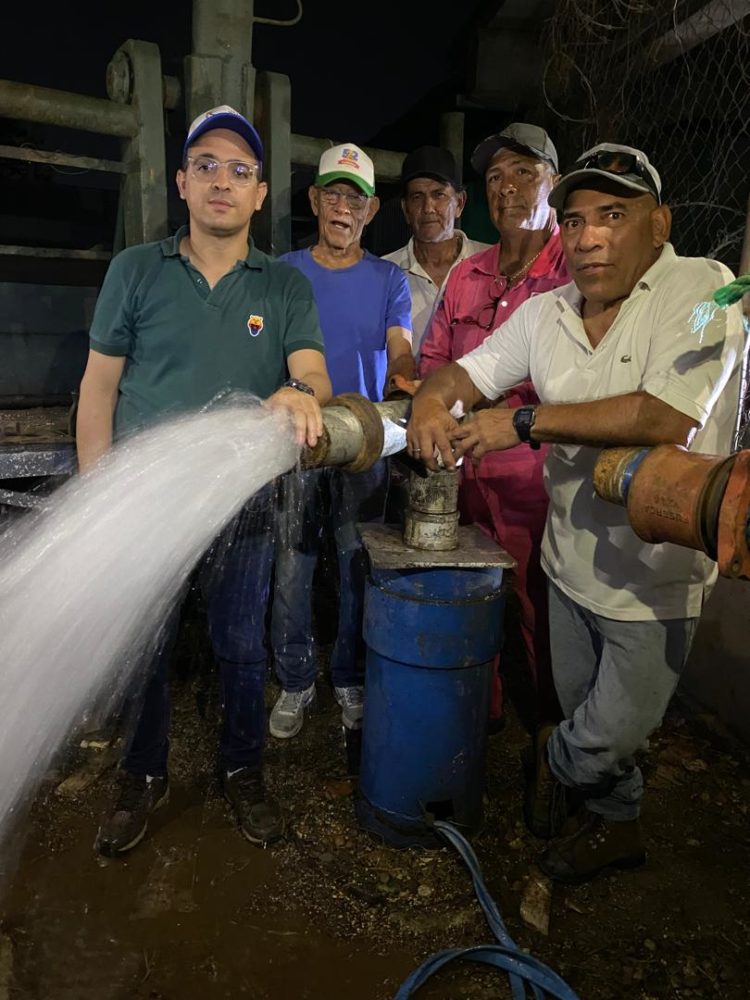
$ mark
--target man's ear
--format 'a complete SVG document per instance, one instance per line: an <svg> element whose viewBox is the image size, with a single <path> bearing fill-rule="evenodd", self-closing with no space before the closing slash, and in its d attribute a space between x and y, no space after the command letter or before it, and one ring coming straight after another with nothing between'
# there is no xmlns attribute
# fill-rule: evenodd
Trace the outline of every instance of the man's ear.
<svg viewBox="0 0 750 1000"><path fill-rule="evenodd" d="M402 212L405 220L409 223L406 207L406 202L404 198L401 198L400 203Z"/></svg>
<svg viewBox="0 0 750 1000"><path fill-rule="evenodd" d="M369 224L378 212L380 207L380 199L374 194L369 200L365 222L365 225Z"/></svg>
<svg viewBox="0 0 750 1000"><path fill-rule="evenodd" d="M256 199L255 211L260 211L268 193L268 186L266 182L262 181L258 184Z"/></svg>
<svg viewBox="0 0 750 1000"><path fill-rule="evenodd" d="M176 184L178 189L179 195L182 200L186 200L185 192L186 180L186 172L179 168L176 173Z"/></svg>
<svg viewBox="0 0 750 1000"><path fill-rule="evenodd" d="M457 206L455 214L456 219L460 218L465 207L467 200L467 194L465 190L457 192L456 196L457 202Z"/></svg>
<svg viewBox="0 0 750 1000"><path fill-rule="evenodd" d="M319 213L319 193L317 189L314 185L310 185L308 189L308 194L311 208L316 218Z"/></svg>
<svg viewBox="0 0 750 1000"><path fill-rule="evenodd" d="M651 219L652 237L653 245L657 248L661 248L669 239L672 223L672 214L668 205L658 205L651 213Z"/></svg>

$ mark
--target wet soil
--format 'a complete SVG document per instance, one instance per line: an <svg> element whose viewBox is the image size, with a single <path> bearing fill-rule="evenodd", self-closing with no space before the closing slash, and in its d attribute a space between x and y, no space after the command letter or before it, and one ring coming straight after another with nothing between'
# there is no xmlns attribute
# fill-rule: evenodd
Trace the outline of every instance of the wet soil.
<svg viewBox="0 0 750 1000"><path fill-rule="evenodd" d="M218 702L208 652L194 622L183 631L183 659L175 673L171 801L153 817L147 838L123 860L100 859L92 847L98 819L113 789L115 754L71 744L55 772L50 774L27 822L15 879L5 893L0 938L0 997L57 1000L205 1000L246 997L256 1000L387 1000L412 968L434 950L489 942L491 938L463 867L451 850L396 850L376 842L358 828L338 711L324 677L319 682L319 707L298 737L284 743L268 738L267 781L286 807L290 830L284 843L263 851L251 846L237 833L214 772ZM490 739L485 828L473 841L489 886L516 941L562 974L583 1000L715 998L742 1000L750 994L750 763L747 753L712 721L678 700L643 759L647 788L643 820L650 848L647 866L575 888L553 887L548 937L524 925L518 910L542 843L524 831L520 808L522 784L518 755L528 738L512 706L505 729ZM506 981L461 965L418 994L455 1000L511 997ZM57 792L62 779L100 768L102 775L74 796Z"/></svg>

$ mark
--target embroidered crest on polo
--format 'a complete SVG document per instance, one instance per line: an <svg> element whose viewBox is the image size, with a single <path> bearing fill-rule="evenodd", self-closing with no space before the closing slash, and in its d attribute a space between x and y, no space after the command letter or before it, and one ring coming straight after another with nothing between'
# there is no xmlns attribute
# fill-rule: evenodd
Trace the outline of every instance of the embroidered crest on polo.
<svg viewBox="0 0 750 1000"><path fill-rule="evenodd" d="M263 329L264 325L264 320L261 315L251 314L247 321L247 326L251 336L257 337Z"/></svg>

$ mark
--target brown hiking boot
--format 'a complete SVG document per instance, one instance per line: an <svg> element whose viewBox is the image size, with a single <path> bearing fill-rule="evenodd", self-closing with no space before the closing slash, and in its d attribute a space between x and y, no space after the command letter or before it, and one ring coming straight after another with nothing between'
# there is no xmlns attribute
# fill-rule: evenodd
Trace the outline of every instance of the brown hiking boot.
<svg viewBox="0 0 750 1000"><path fill-rule="evenodd" d="M617 869L636 868L645 862L646 856L641 827L638 819L627 821L609 821L595 813L584 811L584 817L577 831L570 836L556 840L539 860L539 866L548 877L569 884L579 884L594 878L597 874Z"/></svg>
<svg viewBox="0 0 750 1000"><path fill-rule="evenodd" d="M526 780L523 804L523 814L526 825L530 832L541 839L549 839L559 836L562 832L568 816L567 790L552 774L548 763L546 749L549 738L555 728L555 724L547 724L538 730L533 747L528 748L521 754Z"/></svg>

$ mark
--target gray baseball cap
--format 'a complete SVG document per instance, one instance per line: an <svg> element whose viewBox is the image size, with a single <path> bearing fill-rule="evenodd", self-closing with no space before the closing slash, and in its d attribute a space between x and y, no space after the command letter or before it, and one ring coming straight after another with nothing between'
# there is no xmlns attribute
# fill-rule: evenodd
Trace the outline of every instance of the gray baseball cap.
<svg viewBox="0 0 750 1000"><path fill-rule="evenodd" d="M547 132L539 126L526 123L512 123L500 132L486 138L476 146L471 157L471 165L480 175L484 176L492 159L498 151L504 148L514 149L549 163L557 173L558 169L558 156L555 146Z"/></svg>
<svg viewBox="0 0 750 1000"><path fill-rule="evenodd" d="M568 195L571 191L603 178L607 181L641 194L650 194L661 204L662 185L659 174L642 151L630 146L612 143L600 143L582 154L568 173L564 175L548 196L549 206L562 211Z"/></svg>

